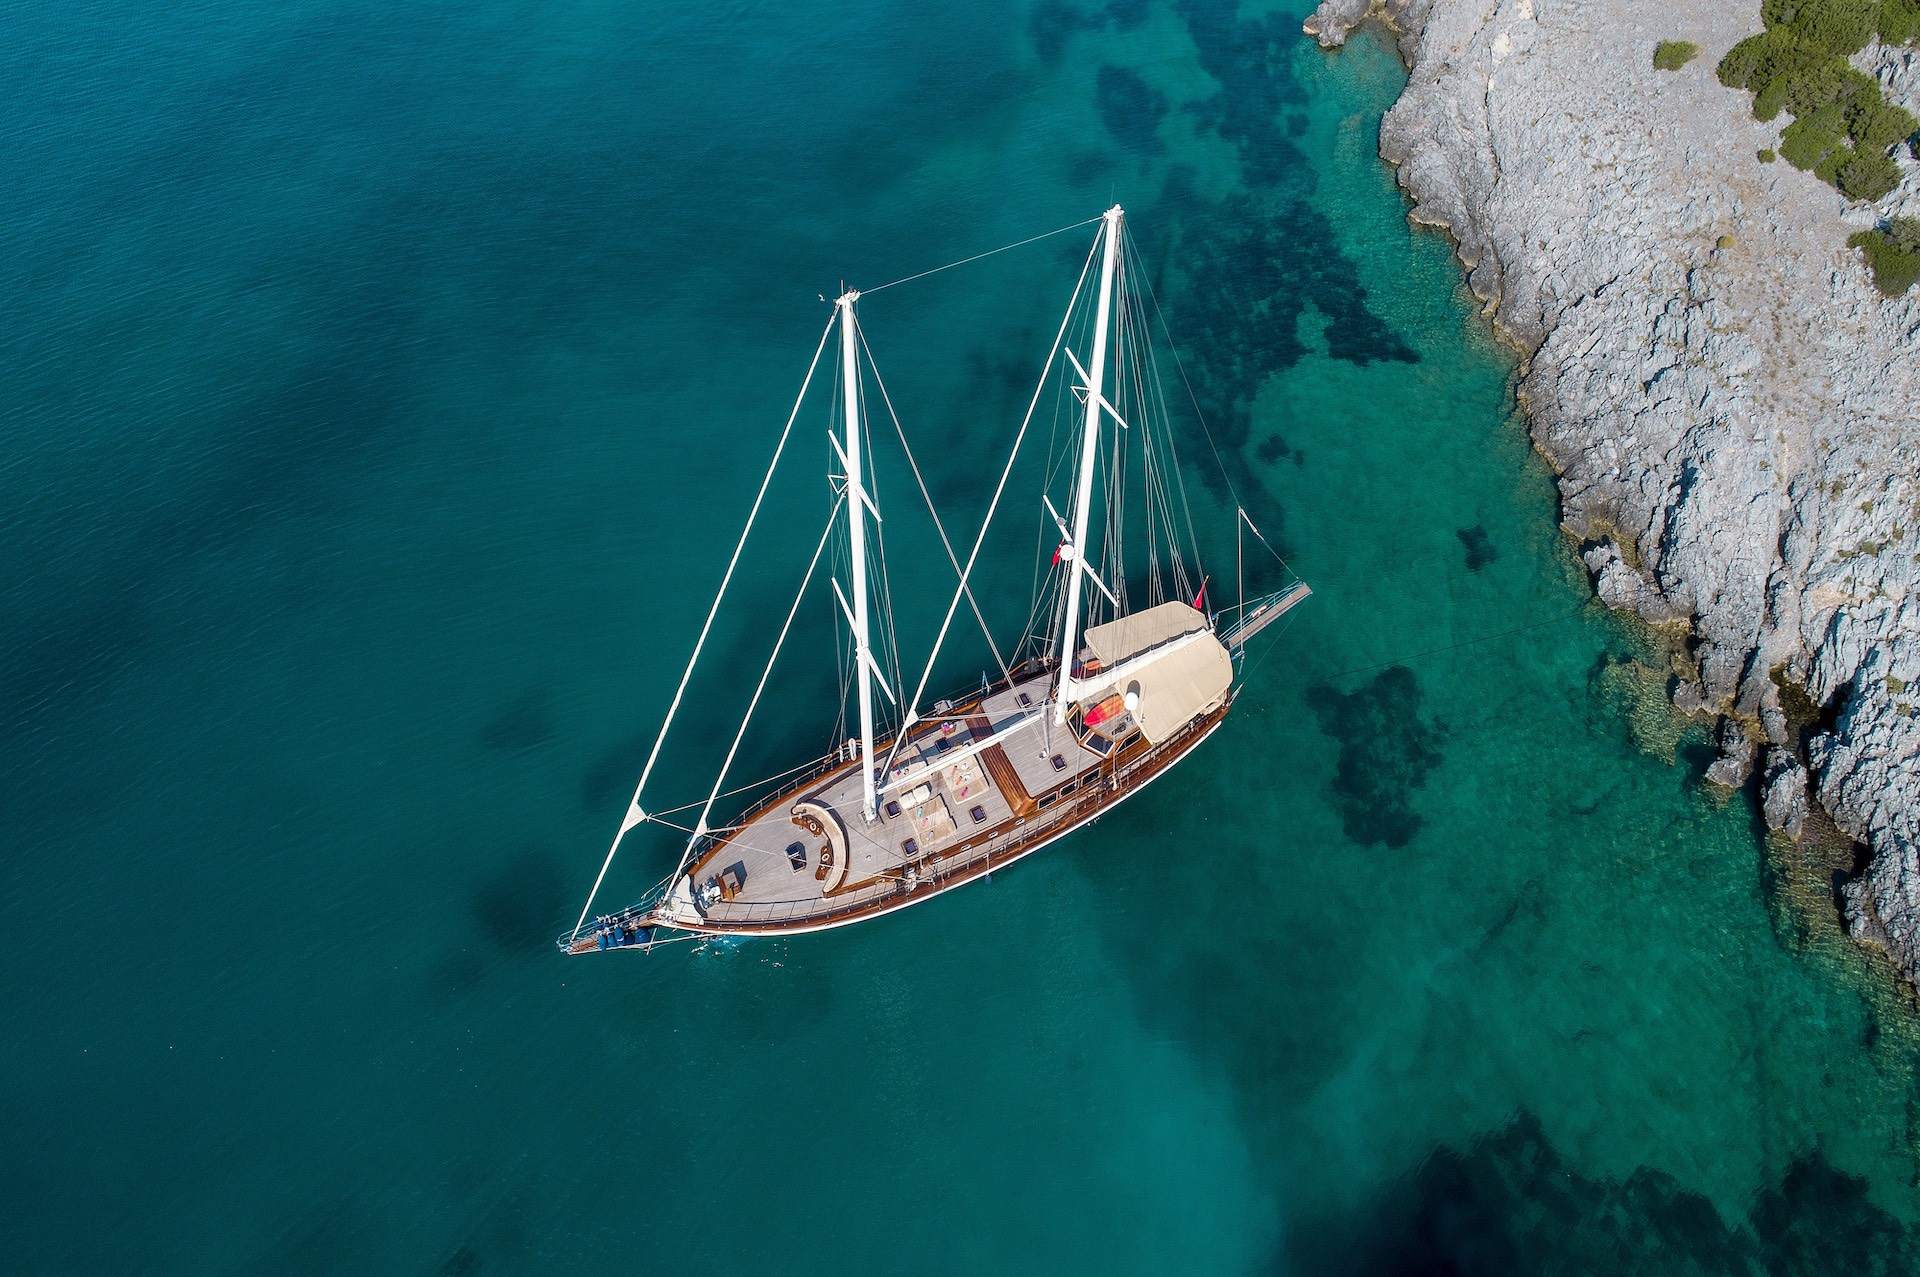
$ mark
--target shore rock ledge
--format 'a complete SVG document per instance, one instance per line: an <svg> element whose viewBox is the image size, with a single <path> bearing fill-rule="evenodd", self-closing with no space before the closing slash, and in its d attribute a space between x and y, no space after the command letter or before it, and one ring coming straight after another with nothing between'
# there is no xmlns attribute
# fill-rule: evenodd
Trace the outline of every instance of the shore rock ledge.
<svg viewBox="0 0 1920 1277"><path fill-rule="evenodd" d="M1721 87L1713 70L1727 48L1760 29L1759 0L1618 0L1602 5L1563 0L1326 0L1305 27L1329 48L1370 17L1394 32L1411 81L1382 124L1380 148L1413 201L1412 220L1446 229L1494 326L1526 355L1519 390L1537 445L1559 472L1564 516L1605 601L1655 622L1690 625L1699 678L1678 688L1676 704L1719 717L1716 782L1759 785L1768 822L1799 838L1813 802L1870 852L1863 873L1841 892L1850 931L1885 948L1910 978L1920 981L1920 294L1883 300L1845 238L1883 213L1912 207L1920 190L1915 170L1876 210L1852 206L1810 174L1757 158L1789 120L1754 121L1747 94ZM1871 47L1856 63L1877 68L1898 101L1913 58ZM1654 70L1652 52L1659 40L1694 41L1701 55L1676 73Z"/></svg>

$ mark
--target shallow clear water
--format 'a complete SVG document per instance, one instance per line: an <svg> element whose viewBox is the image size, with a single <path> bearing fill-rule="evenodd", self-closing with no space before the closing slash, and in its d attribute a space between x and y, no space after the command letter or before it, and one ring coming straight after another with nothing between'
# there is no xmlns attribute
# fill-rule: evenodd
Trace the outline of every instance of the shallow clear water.
<svg viewBox="0 0 1920 1277"><path fill-rule="evenodd" d="M1297 35L1303 7L1121 5L1093 14L1063 7L507 6L397 13L384 6L90 6L18 15L4 52L10 182L0 198L6 507L0 521L4 1013L0 1219L17 1270L517 1272L630 1262L706 1271L1899 1271L1914 1258L1914 1032L1899 996L1819 910L1795 910L1747 804L1702 786L1700 746L1662 707L1667 653L1594 608L1510 399L1511 360L1490 342L1438 237L1414 233L1372 143L1403 72L1377 39L1328 57ZM1243 501L1317 592L1260 656L1229 725L1177 773L1083 834L995 879L881 923L807 939L562 961L549 943L579 907L826 312L817 299L1096 214L1124 201ZM923 456L995 457L1020 410L1084 240L1075 235L869 298L864 322ZM831 662L798 660L746 773L818 748ZM692 790L735 703L716 677L694 684L687 755L660 788ZM809 435L774 526L816 527L822 449ZM895 576L908 652L945 596L936 573ZM1231 507L1220 484L1193 488L1217 573L1231 570ZM614 870L609 899L637 895L677 849L640 839ZM990 461L936 481L960 528L984 509ZM797 536L776 536L741 585L781 598ZM1027 542L1015 537L995 560L1025 604ZM826 605L806 615L795 652L830 650ZM720 656L753 660L750 618L717 634ZM895 560L929 543L903 524Z"/></svg>

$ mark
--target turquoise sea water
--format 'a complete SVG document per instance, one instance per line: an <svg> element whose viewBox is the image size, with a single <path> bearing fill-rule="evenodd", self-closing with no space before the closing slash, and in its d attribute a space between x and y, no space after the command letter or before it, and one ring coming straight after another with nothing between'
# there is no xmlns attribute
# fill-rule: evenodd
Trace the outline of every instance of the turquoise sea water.
<svg viewBox="0 0 1920 1277"><path fill-rule="evenodd" d="M1411 230L1373 140L1404 73L1375 38L1328 57L1297 34L1305 6L660 4L81 6L15 12L1 56L9 180L0 201L6 503L0 521L4 1013L0 1225L10 1271L482 1273L615 1266L676 1271L1905 1272L1916 1260L1915 1023L1881 970L1849 948L1750 810L1703 787L1701 745L1663 710L1669 652L1595 610L1511 401L1511 364L1473 313L1443 241ZM1190 763L1095 827L1004 875L883 922L808 939L563 961L550 944L578 910L840 280L868 285L1095 214L1123 201L1243 500L1317 592L1257 662L1229 724ZM1024 398L1085 242L1076 235L872 297L862 309L875 352L958 527L976 523ZM741 588L780 600L822 500L813 438ZM797 658L747 773L820 747L832 662ZM694 684L687 755L661 784L691 790L737 703L718 676ZM908 653L945 597L938 572L895 575ZM672 843L637 839L610 879L608 900L632 897L671 864ZM1195 478L1216 572L1231 572L1230 504ZM767 637L749 616L716 635L722 669ZM805 618L795 652L830 651L826 606ZM1026 543L997 561L1025 604Z"/></svg>

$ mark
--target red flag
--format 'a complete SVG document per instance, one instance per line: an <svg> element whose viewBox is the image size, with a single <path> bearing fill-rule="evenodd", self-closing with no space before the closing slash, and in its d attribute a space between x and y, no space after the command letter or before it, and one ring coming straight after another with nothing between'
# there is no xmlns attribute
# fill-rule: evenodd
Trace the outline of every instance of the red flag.
<svg viewBox="0 0 1920 1277"><path fill-rule="evenodd" d="M1062 554L1068 543L1064 541L1057 546L1052 559L1052 565L1058 565L1062 558Z"/></svg>
<svg viewBox="0 0 1920 1277"><path fill-rule="evenodd" d="M1200 588L1192 605L1196 611L1204 612L1204 598L1206 585L1210 577L1204 577Z"/></svg>

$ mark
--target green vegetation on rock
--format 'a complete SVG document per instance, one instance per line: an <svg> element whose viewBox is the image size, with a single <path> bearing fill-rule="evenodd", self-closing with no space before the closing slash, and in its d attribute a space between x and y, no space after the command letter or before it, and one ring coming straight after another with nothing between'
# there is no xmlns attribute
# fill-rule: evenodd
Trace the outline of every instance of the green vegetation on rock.
<svg viewBox="0 0 1920 1277"><path fill-rule="evenodd" d="M1899 45L1911 42L1920 37L1920 0L1885 0L1881 9L1879 28L1880 39L1888 45Z"/></svg>
<svg viewBox="0 0 1920 1277"><path fill-rule="evenodd" d="M1895 217L1886 227L1856 234L1847 241L1851 246L1861 249L1872 271L1876 286L1887 297L1899 296L1920 279L1920 218Z"/></svg>
<svg viewBox="0 0 1920 1277"><path fill-rule="evenodd" d="M1762 15L1766 30L1733 46L1716 69L1722 83L1754 92L1754 117L1772 121L1784 108L1794 119L1782 134L1779 157L1837 187L1851 199L1870 201L1884 196L1898 184L1899 172L1888 151L1920 129L1913 114L1886 101L1876 81L1848 64L1847 57L1865 47L1876 35L1886 43L1899 44L1920 37L1920 0L1763 0Z"/></svg>
<svg viewBox="0 0 1920 1277"><path fill-rule="evenodd" d="M1899 183L1900 172L1892 158L1883 150L1856 150L1851 157L1846 159L1837 166L1837 187L1851 199L1870 202L1881 198L1891 192Z"/></svg>
<svg viewBox="0 0 1920 1277"><path fill-rule="evenodd" d="M1678 71L1698 54L1698 47L1694 42L1667 40L1659 42L1655 49L1653 57L1653 65L1657 70Z"/></svg>

